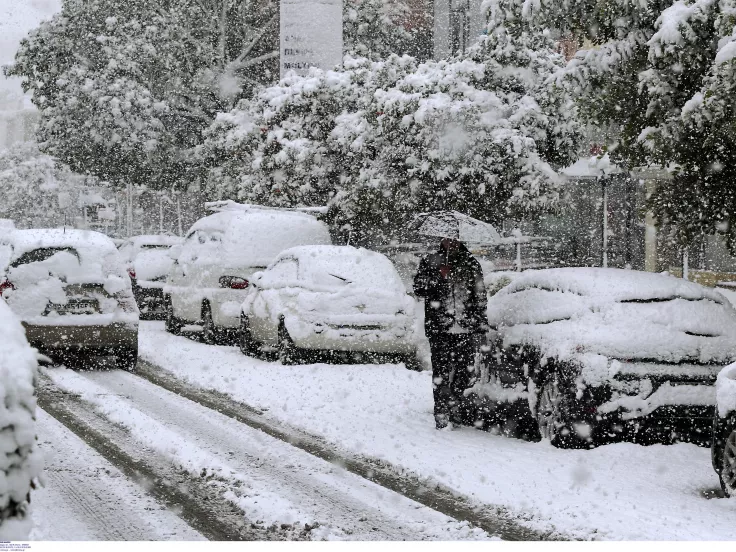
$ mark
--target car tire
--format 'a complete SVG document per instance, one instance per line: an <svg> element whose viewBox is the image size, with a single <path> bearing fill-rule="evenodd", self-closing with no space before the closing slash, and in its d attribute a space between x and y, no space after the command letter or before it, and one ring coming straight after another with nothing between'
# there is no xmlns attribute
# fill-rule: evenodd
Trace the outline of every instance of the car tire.
<svg viewBox="0 0 736 552"><path fill-rule="evenodd" d="M248 317L244 314L241 314L240 325L238 336L238 345L241 352L245 355L254 357L258 355L260 348L259 344L254 341L250 329Z"/></svg>
<svg viewBox="0 0 736 552"><path fill-rule="evenodd" d="M121 348L116 351L116 368L125 371L134 372L136 369L138 358L138 352L137 348Z"/></svg>
<svg viewBox="0 0 736 552"><path fill-rule="evenodd" d="M296 346L290 336L282 318L279 324L278 331L278 358L282 365L295 365L303 363L303 356L300 350Z"/></svg>
<svg viewBox="0 0 736 552"><path fill-rule="evenodd" d="M401 361L405 364L406 369L413 371L418 371L416 372L422 371L422 366L415 352L411 354L401 357Z"/></svg>
<svg viewBox="0 0 736 552"><path fill-rule="evenodd" d="M720 463L719 478L722 489L724 493L727 497L731 497L736 496L736 426L732 425L731 430L726 436L723 445L720 449Z"/></svg>
<svg viewBox="0 0 736 552"><path fill-rule="evenodd" d="M593 422L584 415L585 401L577 400L576 395L577 391L575 387L563 379L557 372L553 372L543 379L539 388L534 415L540 435L544 439L549 440L551 444L557 448L570 449L592 448L595 444L593 437L595 429ZM582 435L576 427L583 424L589 426L586 435Z"/></svg>
<svg viewBox="0 0 736 552"><path fill-rule="evenodd" d="M224 336L224 332L215 326L212 316L212 311L211 306L208 302L204 302L202 308L202 332L201 334L203 342L209 345L222 345L225 341Z"/></svg>
<svg viewBox="0 0 736 552"><path fill-rule="evenodd" d="M174 315L173 305L169 296L165 300L165 330L173 335L180 335L183 325L179 319Z"/></svg>

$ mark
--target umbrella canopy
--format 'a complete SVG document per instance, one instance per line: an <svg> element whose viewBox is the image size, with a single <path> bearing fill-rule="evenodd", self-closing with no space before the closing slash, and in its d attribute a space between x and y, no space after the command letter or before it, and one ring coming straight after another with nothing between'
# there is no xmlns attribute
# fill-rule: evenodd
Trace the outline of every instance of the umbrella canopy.
<svg viewBox="0 0 736 552"><path fill-rule="evenodd" d="M437 211L417 214L410 228L421 235L435 237L455 239L464 243L485 244L497 243L501 240L501 236L493 226L489 224L456 211Z"/></svg>

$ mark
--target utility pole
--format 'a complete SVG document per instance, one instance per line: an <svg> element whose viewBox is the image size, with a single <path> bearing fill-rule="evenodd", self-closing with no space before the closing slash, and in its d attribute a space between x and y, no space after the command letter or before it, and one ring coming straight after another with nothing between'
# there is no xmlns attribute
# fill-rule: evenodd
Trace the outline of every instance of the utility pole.
<svg viewBox="0 0 736 552"><path fill-rule="evenodd" d="M129 238L133 236L133 195L132 184L129 180L127 183L127 234Z"/></svg>
<svg viewBox="0 0 736 552"><path fill-rule="evenodd" d="M159 193L159 234L163 234L163 201L164 197L163 193Z"/></svg>
<svg viewBox="0 0 736 552"><path fill-rule="evenodd" d="M177 194L177 206L178 228L178 232L180 237L183 237L182 219L181 208L181 201L180 196L181 195Z"/></svg>
<svg viewBox="0 0 736 552"><path fill-rule="evenodd" d="M603 205L602 228L603 233L602 246L602 268L608 268L608 190L606 178L601 179L603 191Z"/></svg>

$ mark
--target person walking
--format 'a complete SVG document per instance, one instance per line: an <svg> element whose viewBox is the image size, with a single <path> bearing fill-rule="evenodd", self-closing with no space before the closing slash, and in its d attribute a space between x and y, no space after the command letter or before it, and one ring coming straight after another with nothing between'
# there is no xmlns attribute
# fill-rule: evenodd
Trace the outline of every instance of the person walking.
<svg viewBox="0 0 736 552"><path fill-rule="evenodd" d="M464 390L468 387L476 353L483 335L488 329L486 309L487 299L481 267L462 242L451 238L442 238L439 251L428 255L421 260L414 282L414 291L417 296L425 299L425 331L430 345L433 379L434 413L437 429L442 429L451 424L469 424L473 422L463 407Z"/></svg>

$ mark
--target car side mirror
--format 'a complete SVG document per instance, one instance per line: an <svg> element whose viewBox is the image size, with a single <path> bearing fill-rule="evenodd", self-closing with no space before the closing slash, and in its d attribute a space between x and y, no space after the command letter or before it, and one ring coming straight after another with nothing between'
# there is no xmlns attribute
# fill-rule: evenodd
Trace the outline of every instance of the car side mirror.
<svg viewBox="0 0 736 552"><path fill-rule="evenodd" d="M258 271L253 274L250 279L250 283L252 287L260 287L261 285L262 280L263 276L263 272L262 271Z"/></svg>
<svg viewBox="0 0 736 552"><path fill-rule="evenodd" d="M167 255L168 255L171 259L176 261L179 257L181 254L182 250L182 246L180 245L175 245L168 249Z"/></svg>

